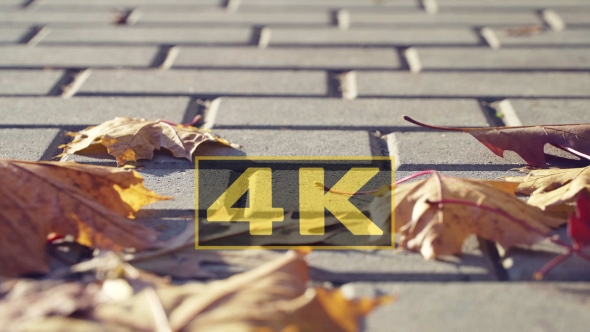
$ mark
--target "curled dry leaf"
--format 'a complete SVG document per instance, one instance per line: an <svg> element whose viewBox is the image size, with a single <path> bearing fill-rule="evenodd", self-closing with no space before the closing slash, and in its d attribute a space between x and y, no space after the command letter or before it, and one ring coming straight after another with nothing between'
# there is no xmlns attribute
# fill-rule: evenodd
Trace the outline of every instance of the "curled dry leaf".
<svg viewBox="0 0 590 332"><path fill-rule="evenodd" d="M152 159L154 150L167 149L176 157L185 158L192 162L192 155L200 144L206 142L214 142L233 147L237 146L208 132L204 132L194 127L178 125L175 126L161 120L151 121L143 119L134 119L127 117L118 117L94 127L89 127L77 133L73 133L74 141L63 146L64 152L59 156L75 154L97 144L106 147L108 153L117 159L117 164L121 166L128 162L134 162L140 159Z"/></svg>
<svg viewBox="0 0 590 332"><path fill-rule="evenodd" d="M125 300L100 304L77 319L66 317L55 317L43 320L33 321L25 326L30 330L50 327L55 331L98 331L102 330L129 331L296 331L359 331L359 320L377 306L392 302L392 297L348 299L338 290L329 290L322 288L310 288L307 265L301 252L290 252L283 256L249 271L224 280L204 284L192 282L179 286L147 288ZM154 307L161 308L163 316L156 317Z"/></svg>
<svg viewBox="0 0 590 332"><path fill-rule="evenodd" d="M425 124L417 121L407 116L402 116L405 120L423 127L441 130L458 131L469 133L498 156L503 157L503 151L508 150L513 151L521 157L530 165L534 167L547 168L544 150L545 144L551 144L559 148L569 152L579 157L590 159L590 124L551 125L504 127L463 128L434 126Z"/></svg>
<svg viewBox="0 0 590 332"><path fill-rule="evenodd" d="M45 258L45 248L47 236L51 233L74 236L78 243L91 247L114 250L120 250L130 247L141 249L149 248L155 240L156 232L125 217L133 218L138 210L143 206L159 200L170 199L159 195L143 187L143 180L137 172L104 167L83 165L73 163L33 162L6 160L0 160L0 274L6 276L16 276L24 273L37 272L47 272L47 264Z"/></svg>
<svg viewBox="0 0 590 332"><path fill-rule="evenodd" d="M584 168L562 169L552 169L532 170L532 171L521 169L529 174L523 177L506 177L506 181L520 182L516 192L531 196L527 203L538 207L544 210L549 207L565 203L573 202L580 192L586 190L590 190L590 167Z"/></svg>
<svg viewBox="0 0 590 332"><path fill-rule="evenodd" d="M506 248L517 245L530 245L544 239L551 228L561 225L565 220L546 215L538 208L528 205L513 195L506 192L505 183L500 189L494 188L495 182L471 180L445 176L434 172L430 178L411 183L397 185L394 190L395 198L395 227L400 236L400 247L418 251L427 259L435 258L439 256L461 254L462 244L469 235L474 234L499 243ZM370 207L371 217L379 219L388 218L390 213L383 208L393 193L389 192L385 195L374 199Z"/></svg>

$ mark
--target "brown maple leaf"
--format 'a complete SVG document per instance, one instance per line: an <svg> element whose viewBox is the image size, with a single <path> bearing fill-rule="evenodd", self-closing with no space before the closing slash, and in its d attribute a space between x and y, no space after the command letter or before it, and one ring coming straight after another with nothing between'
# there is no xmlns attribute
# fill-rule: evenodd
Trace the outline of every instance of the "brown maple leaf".
<svg viewBox="0 0 590 332"><path fill-rule="evenodd" d="M528 205L513 195L506 192L506 186L501 189L494 188L494 183L450 177L433 172L430 178L411 183L396 185L394 189L395 201L395 229L400 235L400 247L421 252L424 257L428 259L461 253L462 244L469 235L474 234L496 242L506 248L517 245L530 245L546 238L551 228L563 224L565 220L547 215L536 207ZM388 205L392 194L391 190L385 196L374 198L369 210L373 220L388 219L390 212L383 207Z"/></svg>
<svg viewBox="0 0 590 332"><path fill-rule="evenodd" d="M224 280L214 281L207 284L192 282L177 286L171 285L164 287L147 287L128 298L120 301L113 301L96 306L93 310L73 317L51 317L27 323L22 326L29 330L46 330L49 325L56 331L71 331L75 326L82 330L145 331L322 331L359 331L359 321L377 306L392 302L393 298L388 296L373 298L347 299L341 291L309 286L308 267L303 257L304 253L291 251L285 255L247 272L233 276Z"/></svg>
<svg viewBox="0 0 590 332"><path fill-rule="evenodd" d="M590 159L590 124L549 125L507 127L462 128L434 126L422 123L404 115L405 120L423 127L441 130L458 131L469 133L498 156L503 157L504 150L510 150L515 152L525 160L530 165L534 167L546 168L547 166L544 152L544 145L550 144L569 152L579 157Z"/></svg>
<svg viewBox="0 0 590 332"><path fill-rule="evenodd" d="M156 235L155 231L129 219L134 217L139 208L150 203L170 198L160 196L144 187L142 177L137 172L105 167L82 165L74 163L32 162L9 160L0 160L0 275L13 276L31 272L47 272L47 265L45 259L45 248L47 236L51 233L74 236L78 243L91 247L116 250L132 247L140 249L149 247L154 242Z"/></svg>
<svg viewBox="0 0 590 332"><path fill-rule="evenodd" d="M538 207L544 210L549 207L561 204L573 202L581 191L590 191L590 167L583 168L563 169L520 170L529 173L523 177L505 177L507 181L519 182L517 192L523 194L531 196L527 203Z"/></svg>
<svg viewBox="0 0 590 332"><path fill-rule="evenodd" d="M89 127L77 133L72 133L74 140L70 143L60 146L65 149L60 156L75 154L97 144L102 145L107 148L108 153L116 158L119 166L123 165L128 162L134 162L140 159L152 159L154 150L167 149L176 157L192 160L192 155L200 144L206 142L216 142L228 146L234 147L238 146L218 137L212 133L201 131L195 127L178 125L173 125L165 121L150 121L143 119L134 119L127 117L118 117L93 127Z"/></svg>

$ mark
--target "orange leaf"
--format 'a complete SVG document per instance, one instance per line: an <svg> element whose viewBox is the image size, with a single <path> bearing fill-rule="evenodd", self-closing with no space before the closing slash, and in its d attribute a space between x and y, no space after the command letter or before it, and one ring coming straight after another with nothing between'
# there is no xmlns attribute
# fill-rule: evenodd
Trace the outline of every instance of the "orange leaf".
<svg viewBox="0 0 590 332"><path fill-rule="evenodd" d="M397 185L394 190L395 200L395 228L400 234L400 246L407 249L420 251L425 258L434 258L444 255L460 254L463 243L468 236L474 234L499 243L506 248L517 245L530 245L544 239L551 228L563 224L565 220L548 215L536 207L528 205L513 195L506 192L506 188L497 189L495 183L444 176L435 172L430 178L412 183ZM378 219L389 218L389 213L383 207L391 198L391 192L384 196L375 198L370 207L371 216Z"/></svg>
<svg viewBox="0 0 590 332"><path fill-rule="evenodd" d="M197 128L188 126L175 126L163 121L150 121L143 119L134 119L127 117L118 117L112 120L107 121L97 126L89 127L75 134L74 141L65 145L62 155L69 155L77 153L95 145L101 145L107 148L108 153L117 159L117 164L121 166L128 162L134 162L140 159L152 159L154 150L167 149L176 157L192 160L192 155L200 144L206 142L214 142L233 147L237 146L208 132L199 131Z"/></svg>
<svg viewBox="0 0 590 332"><path fill-rule="evenodd" d="M141 248L148 248L156 238L156 232L124 217L133 217L136 211L143 206L159 200L170 199L158 195L143 186L143 180L137 172L104 167L83 165L72 163L32 162L9 160L0 160L0 275L13 276L31 272L48 272L44 256L47 236L52 233L74 236L79 243L92 247L115 250L121 250L128 247Z"/></svg>

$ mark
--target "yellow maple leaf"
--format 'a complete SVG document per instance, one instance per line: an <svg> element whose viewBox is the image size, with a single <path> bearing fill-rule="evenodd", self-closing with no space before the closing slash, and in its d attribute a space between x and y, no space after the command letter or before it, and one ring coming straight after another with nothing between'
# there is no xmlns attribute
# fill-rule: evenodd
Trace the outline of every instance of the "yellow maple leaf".
<svg viewBox="0 0 590 332"><path fill-rule="evenodd" d="M140 159L153 159L153 150L167 149L176 157L192 161L192 155L200 144L206 142L215 142L232 147L239 147L209 132L205 132L191 126L174 126L160 120L150 121L143 119L134 119L127 117L118 117L112 120L107 121L97 126L89 127L77 133L70 134L75 137L72 142L61 146L64 150L60 156L74 154L84 150L94 145L100 144L107 148L108 153L116 158L119 166L123 165L128 162L134 162Z"/></svg>
<svg viewBox="0 0 590 332"><path fill-rule="evenodd" d="M507 182L470 180L441 175L435 172L430 178L412 183L396 185L394 189L395 199L395 227L400 236L400 247L421 252L424 257L428 259L446 255L460 254L464 240L472 234L497 242L505 248L517 245L530 245L545 239L551 228L563 224L565 220L548 215L536 207L528 205L507 191L514 190L516 184ZM372 218L378 222L391 214L389 207L392 191L383 196L375 198L369 208Z"/></svg>
<svg viewBox="0 0 590 332"><path fill-rule="evenodd" d="M553 207L567 203L573 202L579 193L584 190L590 190L590 166L584 168L562 169L543 169L528 171L529 175L522 177L506 177L507 181L519 182L517 192L531 196L527 203L538 207L545 210L549 207Z"/></svg>

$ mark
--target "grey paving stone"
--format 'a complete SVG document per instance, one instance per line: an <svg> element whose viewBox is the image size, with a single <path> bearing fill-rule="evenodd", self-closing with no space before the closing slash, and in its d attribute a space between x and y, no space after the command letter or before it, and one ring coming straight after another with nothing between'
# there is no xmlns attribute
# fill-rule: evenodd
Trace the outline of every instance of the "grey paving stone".
<svg viewBox="0 0 590 332"><path fill-rule="evenodd" d="M172 23L176 24L189 23L202 23L217 24L230 23L253 24L263 25L274 24L295 24L300 25L311 24L318 24L327 25L331 24L331 17L329 12L322 13L320 12L298 13L283 12L270 14L264 12L256 13L252 12L240 13L230 13L226 11L221 13L209 12L184 12L164 13L155 11L142 14L139 22L146 23Z"/></svg>
<svg viewBox="0 0 590 332"><path fill-rule="evenodd" d="M425 261L420 254L411 252L390 250L368 251L315 251L305 258L311 267L319 270L314 272L314 279L325 280L340 283L344 283L356 280L379 281L460 281L495 280L494 276L489 272L487 262L477 247L477 242L475 238L471 238L466 245L465 251L461 259L455 258L449 258L437 261Z"/></svg>
<svg viewBox="0 0 590 332"><path fill-rule="evenodd" d="M584 0L562 0L558 1L552 0L474 0L437 0L438 4L441 9L448 8L459 8L464 7L485 8L527 8L542 9L554 7L558 8L561 7L583 7L588 5L588 2Z"/></svg>
<svg viewBox="0 0 590 332"><path fill-rule="evenodd" d="M512 105L523 125L548 124L590 123L590 100L586 99L509 99Z"/></svg>
<svg viewBox="0 0 590 332"><path fill-rule="evenodd" d="M102 12L94 13L90 12L82 13L52 12L40 13L28 11L20 11L16 12L0 13L0 21L4 23L40 24L38 25L54 23L111 23L115 21L115 13Z"/></svg>
<svg viewBox="0 0 590 332"><path fill-rule="evenodd" d="M335 29L306 29L302 28L298 29L272 28L271 45L373 45L412 45L435 44L449 44L472 45L480 44L479 37L471 29L426 29L422 28L402 29L368 29L346 30L346 31Z"/></svg>
<svg viewBox="0 0 590 332"><path fill-rule="evenodd" d="M239 130L217 129L213 131L222 137L239 144L244 145L242 149L247 155L256 156L372 156L369 141L369 133L362 131L342 131L332 130L328 131L316 130Z"/></svg>
<svg viewBox="0 0 590 332"><path fill-rule="evenodd" d="M128 116L138 118L145 118L150 120L163 119L177 123L182 121L190 99L186 97L81 97L66 99L53 97L25 98L4 97L0 99L0 111L3 115L0 119L0 125L51 125L60 126L83 125L96 125L119 116Z"/></svg>
<svg viewBox="0 0 590 332"><path fill-rule="evenodd" d="M60 78L64 72L57 70L0 70L0 94L10 95L19 94L32 94L43 95L47 94Z"/></svg>
<svg viewBox="0 0 590 332"><path fill-rule="evenodd" d="M75 29L67 28L60 29L56 28L52 28L49 33L40 43L69 43L92 44L200 44L206 43L225 44L229 43L236 44L249 44L251 39L252 31L247 28L201 28L197 29L191 28L158 29L152 28L126 27L107 27L94 29L86 28L79 28Z"/></svg>
<svg viewBox="0 0 590 332"><path fill-rule="evenodd" d="M465 253L460 260L455 258L447 258L441 261L425 261L419 254L407 252L381 251L329 251L316 251L306 258L314 270L312 273L315 279L341 283L353 280L391 280L418 281L444 281L491 280L495 278L488 270L488 264L477 248L477 243L474 238L469 238L464 247ZM160 194L173 196L176 200L156 203L145 208L146 210L155 209L166 209L189 210L194 207L194 173L193 169L183 170L156 170L144 169L139 171L144 177L146 186Z"/></svg>
<svg viewBox="0 0 590 332"><path fill-rule="evenodd" d="M448 176L450 176L468 179L500 180L501 178L509 176L522 176L522 173L508 170L504 171L486 171L459 170L455 171L438 171L438 173ZM395 177L396 181L406 178L417 173L417 171L395 171ZM417 177L407 181L408 183L424 179L431 175L425 175L423 176ZM465 168L470 168L467 164Z"/></svg>
<svg viewBox="0 0 590 332"><path fill-rule="evenodd" d="M452 132L395 132L393 138L389 137L388 141L389 151L398 158L400 166L398 169L404 171L434 169L453 171L467 170L467 166L472 170L488 170L505 171L518 165L524 166L524 162L516 154L506 151L504 159L497 156L468 134Z"/></svg>
<svg viewBox="0 0 590 332"><path fill-rule="evenodd" d="M192 5L190 4L209 5L213 6L216 5L223 5L223 0L87 0L84 4L92 5L96 4L101 5L128 6L153 5ZM50 4L71 5L78 5L81 3L77 0L50 0Z"/></svg>
<svg viewBox="0 0 590 332"><path fill-rule="evenodd" d="M180 161L186 165L186 168L157 169L151 168L151 163L148 161L141 161L140 164L144 164L146 168L137 170L144 177L146 187L162 195L174 197L174 200L155 203L143 208L147 210L157 210L161 209L176 210L189 210L194 209L194 164L191 164L187 161ZM498 179L503 176L512 176L521 174L514 172L488 172L466 171L451 172L443 171L442 174L467 178L494 179ZM416 269L428 269L424 264L424 259L419 255L407 252L396 256L397 255L393 255L395 260L399 259L404 261L406 270L409 268L409 264L416 265ZM462 277L455 275L460 269L443 262L426 262L438 267L437 273L450 273L454 275L451 280ZM466 251L476 256L481 256L481 253L474 249L478 246L471 241L467 244ZM331 269L332 271L337 270L352 272L351 269L356 267L342 264ZM400 171L396 173L396 181L415 172ZM322 261L326 259L326 256L319 255L315 261L317 266L321 267ZM463 270L468 269L468 262L463 262ZM79 156L75 156L73 160L82 160ZM392 255L385 254L384 258L391 258ZM468 261L475 257L467 255ZM304 151L301 155L308 155L308 151ZM344 257L336 253L335 257ZM484 273L480 268L478 274ZM163 162L165 158L158 157ZM378 269L378 267L374 267L370 270ZM389 270L392 267L384 267Z"/></svg>
<svg viewBox="0 0 590 332"><path fill-rule="evenodd" d="M559 10L558 12L559 16L563 19L566 25L588 25L590 21L590 7L586 8L577 8L574 10Z"/></svg>
<svg viewBox="0 0 590 332"><path fill-rule="evenodd" d="M315 48L273 48L261 49L248 47L234 48L227 47L221 48L187 48L182 48L174 64L175 67L194 66L264 68L307 68L330 69L385 68L395 69L400 68L400 61L396 51L392 49L371 49L329 48L325 49Z"/></svg>
<svg viewBox="0 0 590 332"><path fill-rule="evenodd" d="M5 5L15 5L15 6L23 4L21 0L0 0L0 4Z"/></svg>
<svg viewBox="0 0 590 332"><path fill-rule="evenodd" d="M227 97L222 99L214 123L216 127L263 126L337 127L377 127L381 128L390 127L416 127L402 119L402 115L408 115L420 119L427 119L440 125L475 126L487 126L486 120L477 101L473 99L358 99L350 101L334 99L288 98L273 99L267 98L235 98ZM448 112L453 112L453 117L448 116ZM265 117L260 116L263 109Z"/></svg>
<svg viewBox="0 0 590 332"><path fill-rule="evenodd" d="M88 67L111 66L117 67L126 66L138 66L145 67L149 66L158 51L158 47L66 47L62 46L28 47L24 45L5 47L0 48L0 66L53 67Z"/></svg>
<svg viewBox="0 0 590 332"><path fill-rule="evenodd" d="M356 11L352 8L351 13L351 23L353 26L357 25L390 25L400 24L409 25L456 25L471 26L508 25L512 26L517 25L526 25L543 24L538 16L533 12L512 12L498 13L476 12L442 12L435 15L430 15L423 10L419 10L412 12L378 12Z"/></svg>
<svg viewBox="0 0 590 332"><path fill-rule="evenodd" d="M554 48L514 49L504 49L492 50L481 48L418 48L418 53L423 69L502 69L506 70L513 69L549 69L553 70L572 69L590 69L590 49L560 49Z"/></svg>
<svg viewBox="0 0 590 332"><path fill-rule="evenodd" d="M3 13L14 12L22 10L22 8L20 5L16 4L8 4L0 3L0 13Z"/></svg>
<svg viewBox="0 0 590 332"><path fill-rule="evenodd" d="M558 255L567 253L566 249L549 242L543 242L533 246L531 249L511 248L505 252L499 250L503 257L502 263L507 272L510 279L515 281L534 280L533 274ZM574 255L554 268L545 275L543 280L550 281L590 281L590 262L583 259L576 255ZM566 243L570 243L565 226L560 228L557 232L559 239ZM590 250L585 249L584 252L590 255Z"/></svg>
<svg viewBox="0 0 590 332"><path fill-rule="evenodd" d="M0 144L0 158L36 161L40 159L55 137L59 133L59 129L20 129L2 128L0 131L0 140L3 144Z"/></svg>
<svg viewBox="0 0 590 332"><path fill-rule="evenodd" d="M195 2L168 4L165 2L155 2L149 3L143 2L129 5L125 5L125 2L116 1L96 1L80 3L79 0L71 3L55 3L46 1L39 4L34 11L39 13L54 12L102 12L115 13L127 10L132 7L137 10L141 17L144 13L155 12L165 13L170 12L184 12L188 11L209 12L226 12L227 10L218 4Z"/></svg>
<svg viewBox="0 0 590 332"><path fill-rule="evenodd" d="M395 303L378 308L365 320L365 327L367 332L394 331L421 332L426 331L480 331L484 332L493 331L518 332L523 331L564 331L581 332L586 331L590 320L586 314L588 294L590 287L589 283L482 283L478 282L464 283L406 283L355 283L345 286L352 295L374 296L380 293L397 295L398 299Z"/></svg>
<svg viewBox="0 0 590 332"><path fill-rule="evenodd" d="M435 72L415 74L407 72L357 72L359 96L391 96L460 97L493 96L516 97L549 97L553 96L566 97L583 97L590 96L590 92L587 88L590 84L590 75L586 72L577 73L555 72L540 73L535 72Z"/></svg>
<svg viewBox="0 0 590 332"><path fill-rule="evenodd" d="M299 131L277 130L214 130L215 133L224 138L243 145L242 149L238 150L227 148L212 144L198 149L196 155L243 156L371 156L368 133L361 131ZM168 195L176 197L173 201L159 202L148 207L150 209L170 209L189 210L194 209L194 164L184 160L172 158L167 153L156 153L153 161L141 161L137 163L146 167L138 171L144 176L147 187L163 195ZM89 157L76 155L68 157L68 160L75 160L79 162L107 163L112 161L105 158L100 159L95 155Z"/></svg>
<svg viewBox="0 0 590 332"><path fill-rule="evenodd" d="M464 247L465 253L460 260L456 258L449 257L439 261L425 261L420 254L405 252L399 252L390 250L374 251L317 251L308 256L307 260L312 268L313 279L343 283L355 280L373 280L433 281L494 280L494 276L489 272L487 260L483 258L474 238L469 238ZM193 169L181 170L152 170L144 169L139 171L145 179L145 185L159 194L173 196L175 200L155 203L144 208L146 214L150 214L151 210L175 210L186 211L194 208L194 173ZM274 203L283 207L279 201Z"/></svg>
<svg viewBox="0 0 590 332"><path fill-rule="evenodd" d="M501 248L498 249L503 259L502 263L507 272L511 280L519 281L526 280L534 280L533 276L535 272L540 270L546 264L558 255L567 253L567 249L557 245L548 241L545 241L534 245L530 248L510 248L505 251ZM570 256L570 258L556 266L543 277L543 280L550 281L562 280L563 281L590 281L590 263L576 255ZM561 241L569 245L572 245L567 233L567 227L564 225L555 232ZM590 255L590 250L586 249L583 251Z"/></svg>
<svg viewBox="0 0 590 332"><path fill-rule="evenodd" d="M234 143L243 145L242 149L235 149L215 144L207 144L199 148L195 155L212 156L340 156L371 156L371 149L369 135L366 131L340 131L300 130L241 130L215 129L214 133ZM195 166L185 159L174 158L166 150L154 154L153 161L141 160L137 164L144 166L146 170L157 169L190 169ZM89 163L116 166L115 160L105 152L66 156L63 161L72 160L82 163Z"/></svg>
<svg viewBox="0 0 590 332"><path fill-rule="evenodd" d="M175 70L163 71L95 70L78 92L81 93L133 93L208 94L224 95L229 94L276 95L325 95L327 92L325 72L313 71L273 71L201 70L187 71Z"/></svg>
<svg viewBox="0 0 590 332"><path fill-rule="evenodd" d="M321 7L332 6L340 8L345 7L372 7L376 8L391 7L399 7L414 8L418 6L417 1L407 0L384 1L380 2L363 1L353 0L278 0L243 0L243 6L252 5L277 6L314 6Z"/></svg>
<svg viewBox="0 0 590 332"><path fill-rule="evenodd" d="M28 29L24 28L1 28L0 31L0 43L14 43L19 42L24 35L28 32Z"/></svg>
<svg viewBox="0 0 590 332"><path fill-rule="evenodd" d="M510 36L502 31L495 31L502 45L507 46L545 46L543 45L552 46L576 46L581 45L585 46L590 44L590 30L582 29L577 30L566 30L557 32L550 30L546 30L540 34L525 36Z"/></svg>
<svg viewBox="0 0 590 332"><path fill-rule="evenodd" d="M190 164L186 169L148 169L138 170L144 179L144 185L151 190L163 196L170 196L174 198L173 200L158 202L147 206L142 209L147 210L195 210L194 194L195 190L194 181L195 177L194 164Z"/></svg>

